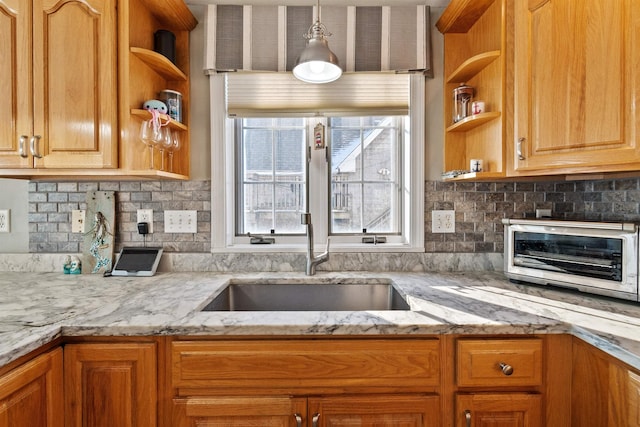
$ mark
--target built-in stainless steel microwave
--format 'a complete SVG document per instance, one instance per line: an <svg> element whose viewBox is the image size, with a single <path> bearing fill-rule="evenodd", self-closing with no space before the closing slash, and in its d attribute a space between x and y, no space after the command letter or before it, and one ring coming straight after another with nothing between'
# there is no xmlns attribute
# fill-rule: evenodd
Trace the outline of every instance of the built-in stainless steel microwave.
<svg viewBox="0 0 640 427"><path fill-rule="evenodd" d="M586 292L639 302L638 268L639 260L639 227L632 223L615 223L548 220L528 220L504 219L504 251L505 273L511 280L546 285L560 286Z"/></svg>

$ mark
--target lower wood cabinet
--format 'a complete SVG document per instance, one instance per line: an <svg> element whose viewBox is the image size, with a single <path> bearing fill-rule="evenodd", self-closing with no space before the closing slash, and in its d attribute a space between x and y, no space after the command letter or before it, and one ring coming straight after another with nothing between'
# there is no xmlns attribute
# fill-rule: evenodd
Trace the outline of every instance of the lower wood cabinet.
<svg viewBox="0 0 640 427"><path fill-rule="evenodd" d="M64 427L63 392L63 360L62 349L57 348L39 356L32 360L16 368L4 375L0 376L0 427Z"/></svg>
<svg viewBox="0 0 640 427"><path fill-rule="evenodd" d="M460 394L456 396L456 416L455 427L540 427L544 426L541 395L536 394L516 393L475 393L473 394Z"/></svg>
<svg viewBox="0 0 640 427"><path fill-rule="evenodd" d="M455 347L455 427L541 427L545 425L542 398L544 379L544 339L535 337L519 338L497 338L493 337L481 338L462 337L456 340Z"/></svg>
<svg viewBox="0 0 640 427"><path fill-rule="evenodd" d="M155 426L157 421L157 351L155 343L84 343L80 344L69 344L64 347L65 414L67 427L146 427Z"/></svg>
<svg viewBox="0 0 640 427"><path fill-rule="evenodd" d="M225 338L181 339L170 337L92 342L76 341L43 353L12 369L4 368L0 377L0 427L355 427L547 427L564 426L587 427L640 427L640 373L602 351L571 335L546 335L519 337L443 335L439 337L393 338Z"/></svg>
<svg viewBox="0 0 640 427"><path fill-rule="evenodd" d="M255 340L239 339L174 341L171 345L170 373L173 399L172 427L214 426L322 427L357 426L362 427L441 427L440 382L440 340L436 338L408 339L353 338L349 339L275 339Z"/></svg>
<svg viewBox="0 0 640 427"><path fill-rule="evenodd" d="M583 427L640 427L640 374L598 349L574 337L573 349L572 402L572 425Z"/></svg>
<svg viewBox="0 0 640 427"><path fill-rule="evenodd" d="M282 396L220 397L200 396L174 399L172 421L169 425L176 427L193 427L205 425L209 427L242 427L251 426L276 427L298 427L306 415L306 399L297 397Z"/></svg>
<svg viewBox="0 0 640 427"><path fill-rule="evenodd" d="M360 396L340 396L314 397L308 399L307 425L313 427L338 427L342 426L383 427L440 427L440 400L438 396L430 395L362 395Z"/></svg>
<svg viewBox="0 0 640 427"><path fill-rule="evenodd" d="M174 413L172 427L195 427L199 426L216 427L243 427L250 426L273 427L335 427L346 426L373 427L440 427L440 405L438 396L430 395L383 395L355 395L300 397L274 396L214 397L192 397L174 400Z"/></svg>
<svg viewBox="0 0 640 427"><path fill-rule="evenodd" d="M629 399L628 408L628 417L629 427L640 427L640 374L629 371L627 373L627 391Z"/></svg>

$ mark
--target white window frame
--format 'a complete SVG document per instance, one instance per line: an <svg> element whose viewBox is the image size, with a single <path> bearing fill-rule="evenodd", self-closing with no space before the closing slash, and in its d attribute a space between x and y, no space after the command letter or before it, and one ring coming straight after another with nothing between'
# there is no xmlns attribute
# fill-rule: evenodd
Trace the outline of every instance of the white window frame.
<svg viewBox="0 0 640 427"><path fill-rule="evenodd" d="M276 244L262 245L250 245L248 236L235 236L235 173L234 120L226 117L225 100L225 80L223 74L210 75L211 176L211 253L250 252L306 252L306 236L276 236ZM425 77L419 74L411 75L410 94L410 116L408 130L410 134L409 145L402 152L404 156L403 201L402 235L396 236L387 236L387 243L374 245L361 243L361 236L331 236L331 252L424 252L424 214L425 92ZM312 150L311 162L309 166L310 182L319 181L318 189L309 192L308 206L312 216L315 244L318 250L324 249L328 235L328 169L324 150ZM309 145L314 142L310 134Z"/></svg>

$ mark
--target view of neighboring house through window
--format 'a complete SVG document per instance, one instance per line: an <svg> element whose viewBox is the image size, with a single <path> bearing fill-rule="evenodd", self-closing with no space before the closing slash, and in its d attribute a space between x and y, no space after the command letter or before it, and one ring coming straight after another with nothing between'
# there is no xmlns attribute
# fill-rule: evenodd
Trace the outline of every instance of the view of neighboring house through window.
<svg viewBox="0 0 640 427"><path fill-rule="evenodd" d="M327 121L328 175L309 180L309 191L322 191L318 186L327 185L329 189L327 204L330 235L360 234L364 232L380 234L399 234L403 204L401 199L402 157L403 116L368 117L329 117ZM305 189L307 172L306 147L310 146L308 127L314 122L310 119L298 118L238 118L236 122L236 148L237 172L236 187L237 201L236 234L302 234L306 231L300 220L300 213L308 211Z"/></svg>
<svg viewBox="0 0 640 427"><path fill-rule="evenodd" d="M269 234L272 230L280 234L305 233L300 220L300 214L306 211L305 189L306 179L306 128L304 118L246 118L237 120L237 147L238 172L237 186L238 217L236 222L237 234L256 233Z"/></svg>
<svg viewBox="0 0 640 427"><path fill-rule="evenodd" d="M330 234L371 232L379 234L399 232L399 219L401 214L400 191L401 163L399 150L401 146L398 141L401 137L400 118L394 117L338 117L329 119L330 129L331 208L330 223Z"/></svg>

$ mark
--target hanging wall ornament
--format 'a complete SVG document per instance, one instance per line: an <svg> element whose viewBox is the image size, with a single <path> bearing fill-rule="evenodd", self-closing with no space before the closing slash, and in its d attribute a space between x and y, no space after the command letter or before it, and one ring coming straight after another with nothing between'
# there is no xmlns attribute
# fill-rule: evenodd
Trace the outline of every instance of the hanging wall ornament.
<svg viewBox="0 0 640 427"><path fill-rule="evenodd" d="M84 273L104 273L112 270L114 247L115 223L115 195L113 191L88 191L86 198L87 210L86 208L87 227L83 241L83 259L82 264Z"/></svg>

